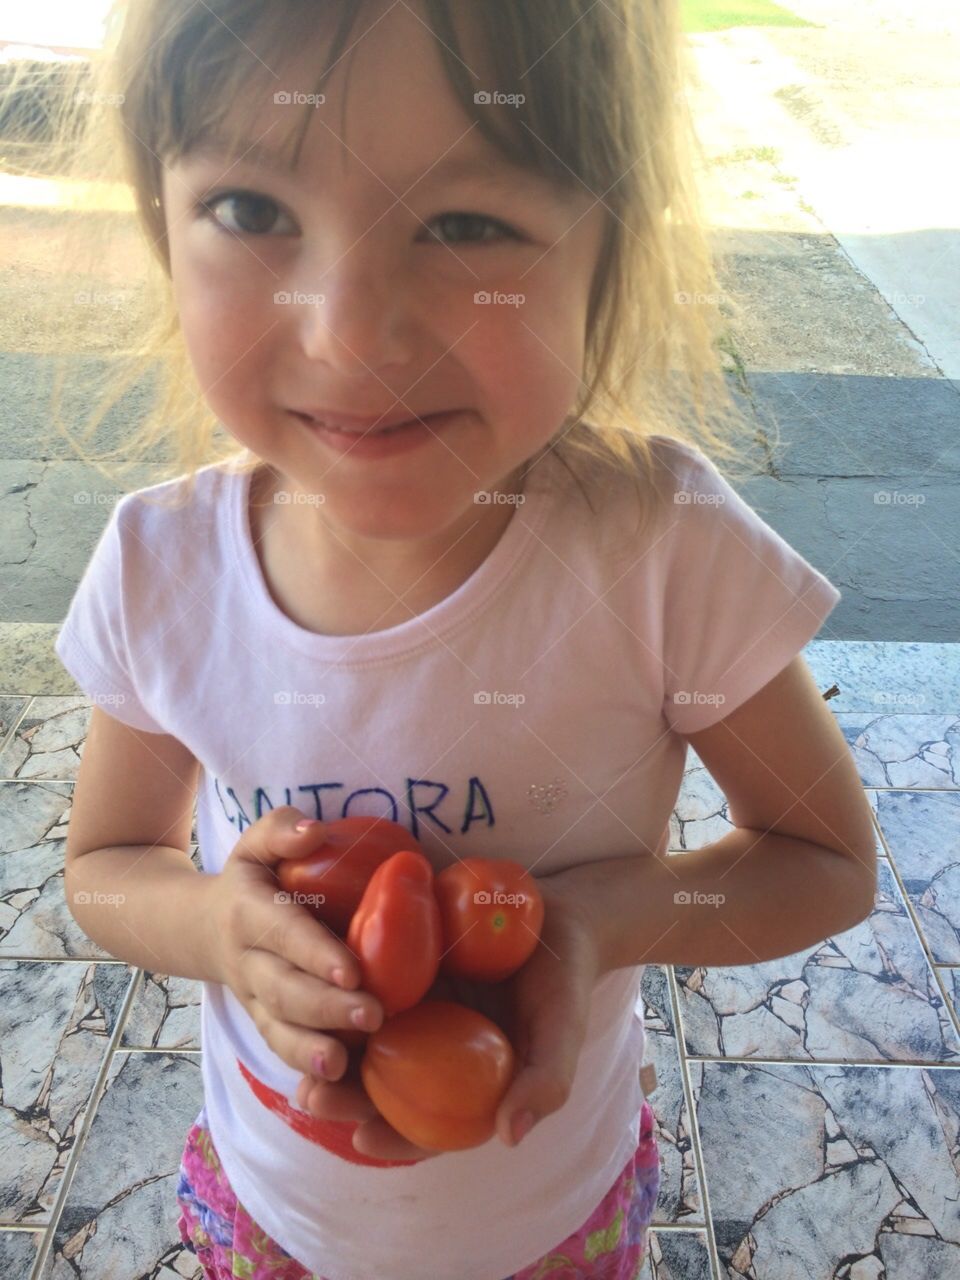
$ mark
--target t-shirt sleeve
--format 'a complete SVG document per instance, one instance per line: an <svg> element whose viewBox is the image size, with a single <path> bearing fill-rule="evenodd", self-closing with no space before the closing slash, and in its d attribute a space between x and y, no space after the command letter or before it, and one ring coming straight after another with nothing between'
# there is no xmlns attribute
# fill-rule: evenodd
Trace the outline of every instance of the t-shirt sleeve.
<svg viewBox="0 0 960 1280"><path fill-rule="evenodd" d="M129 727L153 733L168 732L148 711L139 695L130 644L131 633L136 634L136 612L144 606L146 586L138 581L137 566L130 554L129 540L135 536L128 526L130 494L117 502L84 571L54 644L56 656L90 701Z"/></svg>
<svg viewBox="0 0 960 1280"><path fill-rule="evenodd" d="M685 449L674 501L672 552L665 588L663 649L665 689L663 714L675 731L684 734L698 731L724 718L773 679L813 638L841 598L841 592L759 516L736 492L711 461L698 450Z"/></svg>

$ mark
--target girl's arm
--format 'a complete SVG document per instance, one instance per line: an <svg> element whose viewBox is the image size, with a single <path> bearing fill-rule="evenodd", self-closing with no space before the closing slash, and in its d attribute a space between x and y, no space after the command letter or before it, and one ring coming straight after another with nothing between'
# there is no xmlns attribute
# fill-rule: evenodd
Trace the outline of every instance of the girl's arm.
<svg viewBox="0 0 960 1280"><path fill-rule="evenodd" d="M631 856L578 865L549 877L587 913L601 959L601 971L642 964L719 965L753 964L793 954L855 926L872 911L876 890L876 849L872 816L850 750L801 656L797 656L776 678L722 721L687 738L726 796L734 831L698 850L668 857Z"/></svg>

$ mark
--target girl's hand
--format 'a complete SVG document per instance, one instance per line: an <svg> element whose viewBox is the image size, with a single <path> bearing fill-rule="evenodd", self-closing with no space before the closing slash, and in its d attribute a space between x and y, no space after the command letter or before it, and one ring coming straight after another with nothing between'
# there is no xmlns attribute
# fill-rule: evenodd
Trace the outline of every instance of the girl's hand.
<svg viewBox="0 0 960 1280"><path fill-rule="evenodd" d="M213 952L220 982L228 986L247 1011L264 1040L283 1061L299 1072L319 1072L321 1059L327 1074L339 1075L347 1065L347 1051L341 1040L323 1032L352 1027L351 1010L360 1007L369 1020L360 1029L375 1030L382 1024L383 1006L372 994L355 990L361 980L358 960L349 947L302 905L281 890L273 869L283 858L302 857L323 844L325 825L319 822L298 833L294 827L304 816L294 807L280 806L244 830L221 870L211 926ZM343 988L332 975L338 967L345 971Z"/></svg>
<svg viewBox="0 0 960 1280"><path fill-rule="evenodd" d="M497 1111L496 1131L505 1145L516 1146L512 1122L528 1109L537 1121L562 1107L569 1095L584 1038L593 988L600 973L597 943L586 913L580 909L575 893L565 889L559 877L544 877L537 880L546 905L544 925L538 947L517 973L495 985L440 976L424 999L449 999L473 1007L496 1023L509 1039L517 1055L517 1072ZM363 1090L367 1115L361 1114L360 1100L351 1112L352 1095L337 1102L338 1091L363 1087L351 1084L326 1085L302 1080L296 1098L306 1109L330 1118L358 1120L353 1145L360 1153L382 1159L424 1159L444 1153L426 1151L409 1143L377 1113Z"/></svg>

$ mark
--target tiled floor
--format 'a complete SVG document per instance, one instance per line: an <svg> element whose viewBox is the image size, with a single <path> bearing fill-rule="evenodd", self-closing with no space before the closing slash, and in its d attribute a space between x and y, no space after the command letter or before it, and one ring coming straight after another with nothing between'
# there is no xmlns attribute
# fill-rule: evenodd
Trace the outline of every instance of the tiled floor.
<svg viewBox="0 0 960 1280"><path fill-rule="evenodd" d="M960 1264L960 646L823 642L805 651L822 691L837 682L841 694L829 703L851 745L876 818L880 871L875 911L867 921L810 952L755 966L713 970L648 966L643 989L650 1059L660 1082L651 1099L659 1124L663 1177L645 1280L957 1280ZM201 1106L198 984L132 968L105 955L80 932L65 907L62 878L63 840L90 707L81 696L0 696L0 969L3 973L0 1134L0 1277L4 1280L199 1276L195 1258L179 1244L174 1185L185 1133ZM722 796L693 753L670 830L673 851L696 848L728 829Z"/></svg>

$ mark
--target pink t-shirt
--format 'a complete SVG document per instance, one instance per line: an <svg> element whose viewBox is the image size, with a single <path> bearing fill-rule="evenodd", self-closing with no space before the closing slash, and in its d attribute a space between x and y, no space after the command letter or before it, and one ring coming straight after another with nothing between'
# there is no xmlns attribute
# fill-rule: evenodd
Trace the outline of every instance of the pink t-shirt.
<svg viewBox="0 0 960 1280"><path fill-rule="evenodd" d="M274 806L291 805L325 821L357 813L388 817L411 829L438 870L463 856L510 857L545 875L582 861L663 852L687 754L684 735L718 721L771 680L814 637L841 594L752 510L699 451L663 437L652 441L672 493L638 542L632 479L600 462L573 461L593 507L552 451L528 474L522 502L489 556L453 593L418 617L384 631L349 637L310 633L283 614L270 596L252 545L247 506L249 478L224 463L201 470L193 503L176 512L141 502L138 493L170 494L177 479L122 498L105 528L57 638L56 653L85 693L126 725L179 738L202 764L196 827L204 871L218 873L243 829ZM272 1052L229 987L202 984L202 1068L209 1124L228 1179L250 1215L303 1265L330 1280L500 1280L537 1260L587 1220L637 1146L644 1030L638 998L643 967L610 971L597 984L571 1097L512 1150L495 1137L482 1146L404 1167L372 1168L351 1164L297 1133L256 1099L236 1062L291 1100L300 1076Z"/></svg>

